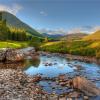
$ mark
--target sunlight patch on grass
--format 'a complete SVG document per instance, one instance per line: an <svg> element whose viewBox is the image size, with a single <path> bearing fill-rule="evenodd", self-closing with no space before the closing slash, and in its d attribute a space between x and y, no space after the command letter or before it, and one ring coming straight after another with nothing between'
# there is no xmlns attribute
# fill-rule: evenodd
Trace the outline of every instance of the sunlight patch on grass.
<svg viewBox="0 0 100 100"><path fill-rule="evenodd" d="M20 48L27 47L28 46L27 42L19 42L13 41L5 42L1 41L0 44L0 48L8 48L6 47L13 48Z"/></svg>
<svg viewBox="0 0 100 100"><path fill-rule="evenodd" d="M41 47L48 46L60 43L62 41L58 41L54 42L48 42L44 44L41 45Z"/></svg>

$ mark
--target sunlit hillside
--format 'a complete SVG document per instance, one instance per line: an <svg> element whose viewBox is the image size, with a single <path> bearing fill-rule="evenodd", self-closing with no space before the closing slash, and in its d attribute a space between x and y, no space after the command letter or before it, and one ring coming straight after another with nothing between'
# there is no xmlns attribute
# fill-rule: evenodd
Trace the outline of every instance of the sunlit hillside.
<svg viewBox="0 0 100 100"><path fill-rule="evenodd" d="M98 31L97 31L94 33L85 37L84 36L84 40L100 40L100 30Z"/></svg>

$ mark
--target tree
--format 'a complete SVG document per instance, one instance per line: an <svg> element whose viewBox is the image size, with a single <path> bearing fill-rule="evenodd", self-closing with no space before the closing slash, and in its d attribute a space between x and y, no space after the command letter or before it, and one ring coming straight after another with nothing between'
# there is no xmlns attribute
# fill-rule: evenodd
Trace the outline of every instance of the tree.
<svg viewBox="0 0 100 100"><path fill-rule="evenodd" d="M46 37L45 36L44 42L48 42L48 38Z"/></svg>

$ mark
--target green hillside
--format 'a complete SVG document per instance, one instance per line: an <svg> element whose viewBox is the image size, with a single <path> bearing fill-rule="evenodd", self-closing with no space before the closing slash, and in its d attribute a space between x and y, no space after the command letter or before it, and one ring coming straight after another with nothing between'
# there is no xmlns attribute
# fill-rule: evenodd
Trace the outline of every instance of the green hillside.
<svg viewBox="0 0 100 100"><path fill-rule="evenodd" d="M17 18L17 17L10 13L2 11L0 11L0 20L6 20L6 22L8 27L12 27L24 29L29 33L35 36L42 37L42 35L34 29L32 28L28 25L23 22Z"/></svg>
<svg viewBox="0 0 100 100"><path fill-rule="evenodd" d="M98 31L93 34L91 34L82 38L82 39L77 38L76 40L76 38L72 39L74 38L69 38L67 37L65 41L54 42L50 42L49 44L49 42L42 45L41 46L41 50L53 52L65 53L69 54L78 55L85 56L89 56L93 57L100 58L100 31ZM74 37L75 35L74 36L72 35L69 37Z"/></svg>

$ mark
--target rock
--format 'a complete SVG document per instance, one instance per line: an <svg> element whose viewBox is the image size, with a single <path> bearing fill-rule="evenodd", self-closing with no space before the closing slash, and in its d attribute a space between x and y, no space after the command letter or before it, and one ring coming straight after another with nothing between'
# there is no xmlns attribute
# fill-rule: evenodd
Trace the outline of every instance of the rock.
<svg viewBox="0 0 100 100"><path fill-rule="evenodd" d="M48 63L45 63L45 66L52 66L54 64L50 63L46 62Z"/></svg>
<svg viewBox="0 0 100 100"><path fill-rule="evenodd" d="M18 50L8 49L6 52L6 60L10 62L16 62L23 61L24 60L24 56L23 53L19 52Z"/></svg>
<svg viewBox="0 0 100 100"><path fill-rule="evenodd" d="M4 50L1 50L0 53L0 61L3 62L14 62L23 61L24 59L24 55L17 50L13 49L8 49L8 48Z"/></svg>
<svg viewBox="0 0 100 100"><path fill-rule="evenodd" d="M35 50L35 48L33 47L29 47L27 48L19 49L18 51L22 53L23 53L23 54L28 56L29 55L34 54Z"/></svg>
<svg viewBox="0 0 100 100"><path fill-rule="evenodd" d="M95 84L94 84L85 78L83 77L78 77L80 76L76 77L70 81L70 86L76 89L78 89L83 92L88 96L95 96L100 95L100 89L95 86Z"/></svg>
<svg viewBox="0 0 100 100"><path fill-rule="evenodd" d="M73 65L75 66L77 71L82 70L84 70L84 68L80 65Z"/></svg>
<svg viewBox="0 0 100 100"><path fill-rule="evenodd" d="M34 52L36 51L35 50L34 47L27 47L29 48L19 49L12 49L8 48L0 50L0 61L3 62L11 62L9 63L22 61L25 59L25 55L27 58L28 56L32 56L32 58L36 58L38 54ZM39 58L39 57L38 56L38 58Z"/></svg>
<svg viewBox="0 0 100 100"><path fill-rule="evenodd" d="M5 50L0 50L0 61L4 61L5 57Z"/></svg>
<svg viewBox="0 0 100 100"><path fill-rule="evenodd" d="M33 78L33 82L37 82L41 80L41 76L36 76Z"/></svg>
<svg viewBox="0 0 100 100"><path fill-rule="evenodd" d="M58 80L61 82L65 82L69 79L68 78L65 74L60 75L58 76Z"/></svg>
<svg viewBox="0 0 100 100"><path fill-rule="evenodd" d="M68 97L75 98L76 98L80 97L80 93L75 91L74 92L70 92L68 95Z"/></svg>
<svg viewBox="0 0 100 100"><path fill-rule="evenodd" d="M84 100L89 100L89 97L88 96L84 96Z"/></svg>

